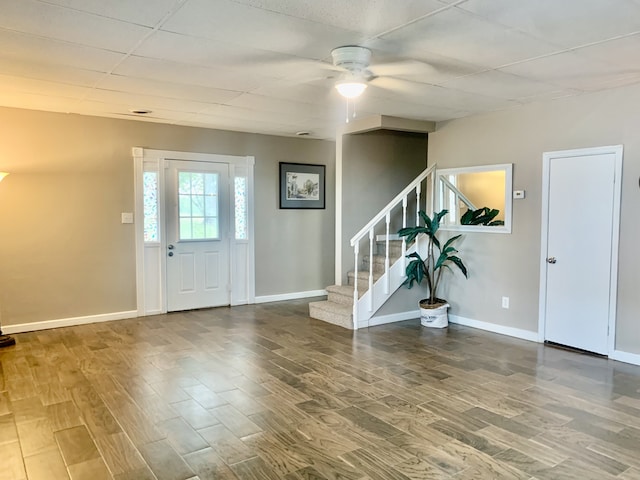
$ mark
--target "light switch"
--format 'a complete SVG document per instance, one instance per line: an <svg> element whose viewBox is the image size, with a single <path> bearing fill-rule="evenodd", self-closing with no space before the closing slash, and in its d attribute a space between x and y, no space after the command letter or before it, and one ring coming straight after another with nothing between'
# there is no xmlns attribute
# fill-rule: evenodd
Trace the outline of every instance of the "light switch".
<svg viewBox="0 0 640 480"><path fill-rule="evenodd" d="M516 199L524 199L525 197L525 191L523 190L517 190L513 191L513 198Z"/></svg>
<svg viewBox="0 0 640 480"><path fill-rule="evenodd" d="M130 224L134 223L134 220L133 213L129 212L124 212L122 213L121 214L121 223L124 224Z"/></svg>

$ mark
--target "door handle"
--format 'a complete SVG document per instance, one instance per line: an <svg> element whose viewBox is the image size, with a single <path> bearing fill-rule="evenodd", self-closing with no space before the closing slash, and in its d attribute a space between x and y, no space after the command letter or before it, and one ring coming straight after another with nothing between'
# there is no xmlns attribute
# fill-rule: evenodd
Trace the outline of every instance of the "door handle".
<svg viewBox="0 0 640 480"><path fill-rule="evenodd" d="M169 258L170 257L174 256L174 252L170 251L168 254Z"/></svg>
<svg viewBox="0 0 640 480"><path fill-rule="evenodd" d="M170 244L169 244L167 248L170 250L173 250L174 249L174 245Z"/></svg>
<svg viewBox="0 0 640 480"><path fill-rule="evenodd" d="M551 264L555 264L557 260L556 259L555 257L549 257L546 259L547 263Z"/></svg>

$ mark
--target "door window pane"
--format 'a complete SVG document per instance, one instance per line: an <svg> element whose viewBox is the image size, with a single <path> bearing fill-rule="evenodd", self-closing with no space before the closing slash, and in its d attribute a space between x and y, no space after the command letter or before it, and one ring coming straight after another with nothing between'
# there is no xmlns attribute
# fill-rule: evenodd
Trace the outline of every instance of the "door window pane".
<svg viewBox="0 0 640 480"><path fill-rule="evenodd" d="M219 239L218 199L218 174L214 173L178 171L178 206L180 222L179 240L196 240Z"/></svg>

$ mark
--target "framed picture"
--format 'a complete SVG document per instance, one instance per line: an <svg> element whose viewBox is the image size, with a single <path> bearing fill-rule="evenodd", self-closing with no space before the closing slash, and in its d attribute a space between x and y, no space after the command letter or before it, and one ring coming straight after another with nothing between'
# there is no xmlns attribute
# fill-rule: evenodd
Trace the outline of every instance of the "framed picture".
<svg viewBox="0 0 640 480"><path fill-rule="evenodd" d="M325 165L320 165L279 162L279 169L280 195L280 209L325 209Z"/></svg>

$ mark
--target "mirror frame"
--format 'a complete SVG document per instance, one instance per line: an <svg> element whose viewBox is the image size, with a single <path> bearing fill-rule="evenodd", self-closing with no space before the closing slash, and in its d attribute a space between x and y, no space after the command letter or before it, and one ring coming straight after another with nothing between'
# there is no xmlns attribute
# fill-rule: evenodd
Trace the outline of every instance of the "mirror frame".
<svg viewBox="0 0 640 480"><path fill-rule="evenodd" d="M441 202L442 188L440 178L442 176L469 173L475 173L493 171L505 171L505 196L504 225L500 226L470 225L441 225L440 229L447 231L451 231L485 233L511 233L513 192L513 164L498 164L494 165L488 165L440 169L436 169L436 178L435 199L436 211L442 210Z"/></svg>

